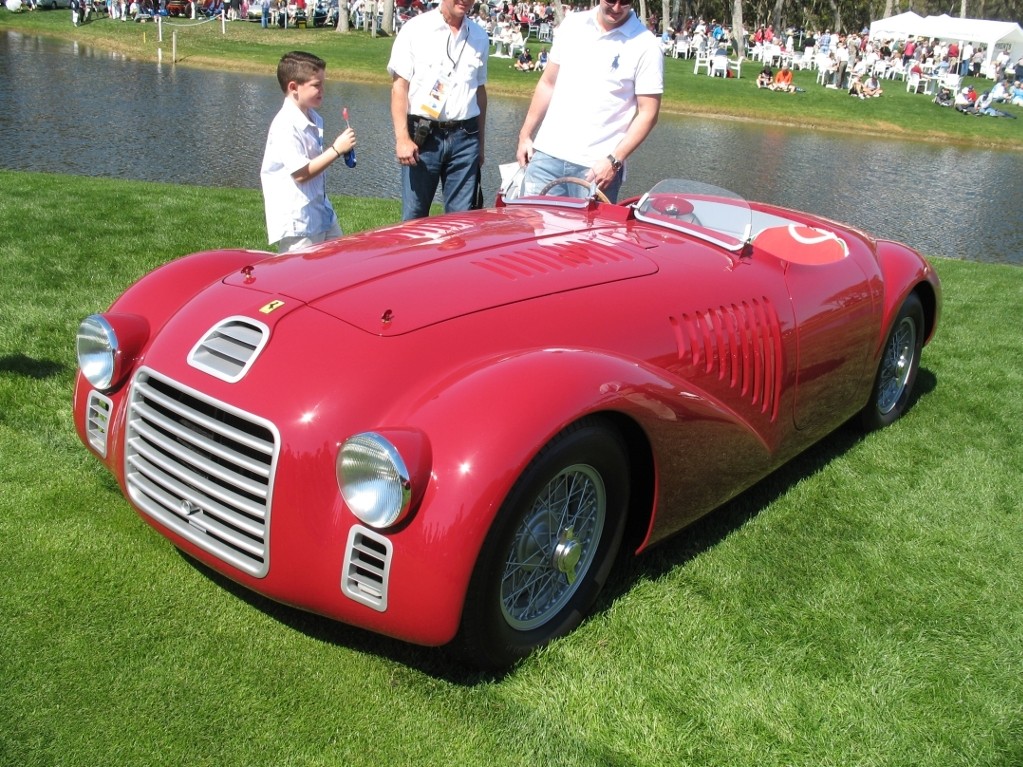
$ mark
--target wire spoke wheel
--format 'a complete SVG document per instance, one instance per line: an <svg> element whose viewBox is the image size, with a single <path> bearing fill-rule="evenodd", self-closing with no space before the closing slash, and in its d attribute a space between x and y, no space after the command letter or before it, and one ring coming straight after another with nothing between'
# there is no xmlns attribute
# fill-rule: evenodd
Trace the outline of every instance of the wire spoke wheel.
<svg viewBox="0 0 1023 767"><path fill-rule="evenodd" d="M502 669L578 626L591 609L607 579L623 539L631 481L627 446L621 434L602 417L590 416L567 426L539 450L510 489L483 542L466 594L460 629L452 648L464 659L481 668Z"/></svg>
<svg viewBox="0 0 1023 767"><path fill-rule="evenodd" d="M905 389L912 370L917 347L916 340L917 327L909 317L903 317L895 328L884 351L878 384L878 410L883 414L889 414L899 401Z"/></svg>
<svg viewBox="0 0 1023 767"><path fill-rule="evenodd" d="M903 304L890 330L881 354L870 399L860 416L861 423L867 431L888 426L900 417L909 405L919 366L925 330L923 306L918 296L910 294Z"/></svg>
<svg viewBox="0 0 1023 767"><path fill-rule="evenodd" d="M531 512L526 515L515 534L506 560L501 586L501 609L508 624L518 630L530 630L544 624L572 598L583 576L593 563L597 543L604 527L607 504L602 478L590 466L576 465L567 468L551 480L534 501Z"/></svg>

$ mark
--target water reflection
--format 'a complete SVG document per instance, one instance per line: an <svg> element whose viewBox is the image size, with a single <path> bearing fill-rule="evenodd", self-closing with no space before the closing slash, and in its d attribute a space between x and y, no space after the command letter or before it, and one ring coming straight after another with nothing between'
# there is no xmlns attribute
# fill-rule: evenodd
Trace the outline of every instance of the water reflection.
<svg viewBox="0 0 1023 767"><path fill-rule="evenodd" d="M622 196L639 194L664 177L686 177L730 188L745 196L845 221L875 234L908 242L926 253L1023 265L1023 235L1018 224L1022 199L1023 153L989 151L792 129L664 114L654 133L631 160ZM0 34L0 60L6 80L0 95L0 167L202 185L256 188L266 130L282 99L275 77L201 70L127 60L124 55L8 31ZM387 87L330 82L322 109L328 131L341 129L340 110L346 105L359 135L359 167L352 172L337 166L329 176L330 193L399 198L399 169L394 159ZM499 184L497 164L513 160L517 133L528 104L526 99L490 98L484 182L490 196Z"/></svg>

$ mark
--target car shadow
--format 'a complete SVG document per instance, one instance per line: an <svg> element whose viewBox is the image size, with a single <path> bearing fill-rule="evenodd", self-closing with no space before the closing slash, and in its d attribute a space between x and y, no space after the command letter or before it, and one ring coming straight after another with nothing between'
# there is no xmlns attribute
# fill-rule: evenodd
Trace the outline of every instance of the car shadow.
<svg viewBox="0 0 1023 767"><path fill-rule="evenodd" d="M54 377L66 371L66 365L50 360L39 360L19 353L0 356L0 374L9 373L29 378L40 379Z"/></svg>
<svg viewBox="0 0 1023 767"><path fill-rule="evenodd" d="M814 474L863 440L865 436L855 420L851 420L730 501L638 556L630 556L627 551L620 557L591 614L603 613L638 582L654 580L688 563L713 548L764 510L803 479ZM282 624L320 642L387 659L435 678L461 686L471 686L499 681L515 672L516 666L502 672L484 672L466 667L443 648L424 648L278 603L244 587L179 551L185 561L234 596ZM921 367L907 410L911 410L918 401L936 388L937 380L933 373Z"/></svg>
<svg viewBox="0 0 1023 767"><path fill-rule="evenodd" d="M626 593L640 580L654 580L687 563L713 548L785 494L800 481L816 473L857 445L867 436L855 417L749 488L649 550L635 556L626 550L614 569L594 609L594 613L608 609L615 600ZM936 388L938 378L930 371L921 367L904 414L911 412L918 401Z"/></svg>

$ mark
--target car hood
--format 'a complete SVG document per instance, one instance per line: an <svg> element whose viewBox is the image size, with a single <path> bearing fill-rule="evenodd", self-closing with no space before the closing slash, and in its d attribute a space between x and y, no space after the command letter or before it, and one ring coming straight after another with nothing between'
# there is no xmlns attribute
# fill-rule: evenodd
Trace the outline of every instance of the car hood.
<svg viewBox="0 0 1023 767"><path fill-rule="evenodd" d="M320 245L307 251L262 261L226 278L225 283L257 290L284 301L299 301L374 334L397 335L466 314L547 295L656 273L658 265L646 255L646 247L628 233L621 219L603 218L594 211L508 207L414 221L347 237Z"/></svg>

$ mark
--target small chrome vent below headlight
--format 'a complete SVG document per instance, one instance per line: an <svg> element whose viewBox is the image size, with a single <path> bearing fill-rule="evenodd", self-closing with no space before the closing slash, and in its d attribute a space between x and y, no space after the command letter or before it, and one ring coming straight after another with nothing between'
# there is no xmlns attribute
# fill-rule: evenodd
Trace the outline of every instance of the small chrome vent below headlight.
<svg viewBox="0 0 1023 767"><path fill-rule="evenodd" d="M88 398L85 415L85 428L89 445L94 448L99 455L105 458L107 454L107 444L109 428L109 420L112 407L112 401L96 391L91 391Z"/></svg>
<svg viewBox="0 0 1023 767"><path fill-rule="evenodd" d="M241 379L255 361L269 337L269 328L263 324L244 317L232 317L224 320L208 331L192 350L188 356L188 363L196 368L228 382L233 383Z"/></svg>
<svg viewBox="0 0 1023 767"><path fill-rule="evenodd" d="M366 528L356 525L351 528L346 548L341 585L344 594L355 601L382 612L387 609L388 582L392 551L392 544L388 539Z"/></svg>

